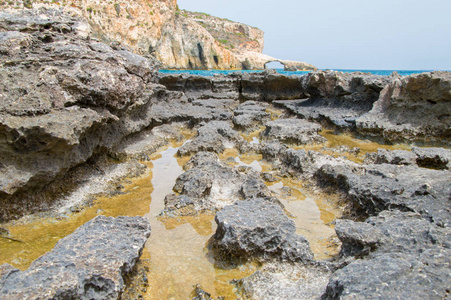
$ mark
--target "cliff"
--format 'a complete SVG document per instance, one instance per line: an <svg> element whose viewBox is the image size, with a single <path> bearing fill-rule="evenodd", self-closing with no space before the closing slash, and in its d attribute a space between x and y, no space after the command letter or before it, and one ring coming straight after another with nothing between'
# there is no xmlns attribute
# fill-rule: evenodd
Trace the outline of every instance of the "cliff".
<svg viewBox="0 0 451 300"><path fill-rule="evenodd" d="M103 41L117 46L119 44L140 55L155 57L160 62L162 68L179 69L264 69L267 62L278 61L285 65L287 70L316 70L314 66L304 63L284 61L262 54L264 42L263 38L264 32L254 27L201 13L190 12L178 9L177 0L166 0L162 1L150 0L121 0L109 1L87 0L54 0L51 4L63 6L67 9L74 8L77 14L86 18L94 34ZM0 1L0 8L17 8L21 9L41 6L49 1L37 0L15 0L11 1Z"/></svg>

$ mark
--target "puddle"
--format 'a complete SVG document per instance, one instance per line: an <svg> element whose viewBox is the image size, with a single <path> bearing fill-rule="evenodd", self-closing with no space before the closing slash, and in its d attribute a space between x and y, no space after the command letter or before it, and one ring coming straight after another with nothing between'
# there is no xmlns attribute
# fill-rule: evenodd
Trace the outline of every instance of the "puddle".
<svg viewBox="0 0 451 300"><path fill-rule="evenodd" d="M358 163L362 163L364 158L367 153L377 152L378 149L397 150L411 150L412 146L407 144L393 144L395 145L381 144L365 139L360 139L350 134L334 134L334 130L323 130L319 133L328 140L325 144L308 145L294 146L293 149L313 150L336 157L341 156L346 156L347 159ZM357 155L344 151L340 151L340 146L344 146L350 150L354 148L361 148Z"/></svg>
<svg viewBox="0 0 451 300"><path fill-rule="evenodd" d="M146 215L150 220L152 228L152 234L148 241L140 263L141 267L148 268L147 277L149 281L149 287L144 295L144 299L186 299L192 291L195 284L199 284L215 297L222 295L229 299L236 299L234 287L228 282L232 279L246 277L254 272L256 268L246 264L236 269L226 270L215 267L213 258L208 256L206 249L207 242L216 230L216 225L214 221L214 215L206 215L171 218L158 216L164 208L164 197L171 192L177 177L183 173L182 162L175 157L178 148L169 148L160 153L159 157L153 160L153 177L151 182L154 187L151 197L150 211Z"/></svg>
<svg viewBox="0 0 451 300"><path fill-rule="evenodd" d="M281 178L273 183L267 183L268 188L272 191L285 207L286 212L295 223L297 229L297 233L305 236L309 242L316 259L318 260L329 259L338 254L339 248L337 242L337 237L332 222L341 216L341 210L338 205L340 199L338 195L312 191L300 180L285 178ZM269 164L263 163L261 155L242 155L234 159L238 162L238 165L249 166L260 172L270 170Z"/></svg>
<svg viewBox="0 0 451 300"><path fill-rule="evenodd" d="M213 215L202 215L195 217L185 217L171 218L158 216L164 207L164 197L171 192L177 177L184 172L182 167L190 157L175 157L179 145L175 144L151 156L151 162L146 162L148 168L145 175L131 180L124 187L125 194L112 197L99 197L94 205L64 219L48 219L7 226L13 237L21 242L0 238L0 264L9 263L21 269L26 269L33 260L52 249L59 239L71 233L81 225L100 214L108 216L131 215L139 215L148 217L152 227L152 232L138 266L146 271L149 284L145 290L141 289L144 299L188 299L195 284L199 284L214 297L223 296L227 299L237 299L231 280L249 276L259 267L250 263L234 269L222 269L217 267L213 258L207 254L206 245L216 228ZM338 247L332 221L339 217L338 196L319 193L305 186L302 181L278 177L276 182L268 184L285 206L287 212L295 223L298 233L304 235L309 241L317 259L327 259L337 254ZM262 162L262 155L240 155L236 149L228 149L219 155L220 159L236 166L248 166L259 172L271 171L271 165ZM358 147L362 149L360 154L383 148L405 147L403 146L385 146L374 143L362 141L349 136L337 136L327 130L321 133L329 139L326 147L336 147L344 144L350 147ZM248 138L255 143L259 142L256 134L251 134Z"/></svg>

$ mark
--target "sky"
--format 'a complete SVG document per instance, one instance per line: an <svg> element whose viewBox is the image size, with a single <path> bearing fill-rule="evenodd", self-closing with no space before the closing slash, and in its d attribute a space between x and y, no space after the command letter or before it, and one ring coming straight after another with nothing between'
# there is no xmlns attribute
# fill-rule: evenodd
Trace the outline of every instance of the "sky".
<svg viewBox="0 0 451 300"><path fill-rule="evenodd" d="M265 45L263 53L281 59L303 61L314 65L322 69L361 69L398 70L451 70L451 0L379 0L373 1L359 0L218 0L178 0L179 9L202 12L261 28L265 33Z"/></svg>

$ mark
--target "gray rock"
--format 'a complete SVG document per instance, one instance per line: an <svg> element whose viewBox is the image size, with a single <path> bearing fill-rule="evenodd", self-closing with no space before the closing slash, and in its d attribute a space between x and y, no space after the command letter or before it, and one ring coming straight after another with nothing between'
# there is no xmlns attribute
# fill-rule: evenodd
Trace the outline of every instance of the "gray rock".
<svg viewBox="0 0 451 300"><path fill-rule="evenodd" d="M320 299L322 294L325 292L331 273L327 268L318 266L288 263L273 263L266 264L260 269L250 276L242 279L238 281L238 291L248 299L269 299L273 300L284 299Z"/></svg>
<svg viewBox="0 0 451 300"><path fill-rule="evenodd" d="M72 234L59 241L53 250L34 261L27 271L11 270L2 276L0 283L0 299L91 299L118 299L124 288L124 277L131 272L141 253L147 239L150 235L150 225L146 219L139 217L126 217L110 218L99 216L79 228Z"/></svg>
<svg viewBox="0 0 451 300"><path fill-rule="evenodd" d="M381 137L390 142L403 141L424 141L429 142L438 141L449 145L451 134L451 113L449 104L451 100L451 72L434 72L413 75L399 78L388 85L381 91L380 96L369 113L362 116L356 120L357 131L362 134Z"/></svg>
<svg viewBox="0 0 451 300"><path fill-rule="evenodd" d="M200 99L230 99L239 100L239 84L238 77L234 76L221 76L207 77L194 75L180 74L176 75L170 74L159 74L158 82L166 87L170 90L184 92L189 98Z"/></svg>
<svg viewBox="0 0 451 300"><path fill-rule="evenodd" d="M185 172L178 177L173 189L178 194L171 194L166 196L165 201L165 209L163 213L167 215L196 215L201 212L215 212L220 209L237 201L248 198L264 197L271 201L280 204L277 199L273 199L270 191L260 178L254 171L247 174L241 174L238 170L220 162L216 154L209 152L198 152L185 164Z"/></svg>
<svg viewBox="0 0 451 300"><path fill-rule="evenodd" d="M0 173L5 175L0 177L0 200L3 204L0 210L0 219L4 221L28 213L46 209L51 199L42 199L41 194L50 184L73 168L84 163L90 158L115 146L125 137L149 126L153 122L148 110L152 105L168 96L166 91L151 83L155 62L123 50L117 51L107 46L101 46L90 38L88 21L66 13L61 9L40 9L0 11L1 53L0 62Z"/></svg>
<svg viewBox="0 0 451 300"><path fill-rule="evenodd" d="M218 252L232 257L258 259L263 260L276 259L282 261L305 262L309 262L313 260L313 255L308 242L303 236L295 234L296 228L294 222L288 219L281 207L273 203L260 198L257 198L238 202L233 205L228 206L216 214L215 219L218 226L214 238L214 247Z"/></svg>
<svg viewBox="0 0 451 300"><path fill-rule="evenodd" d="M320 185L336 188L346 193L348 198L360 210L360 214L374 215L383 210L395 208L405 211L411 211L416 212L438 224L449 227L451 220L450 198L451 192L451 172L421 168L414 166L380 164L380 165L355 166L349 165L324 165L316 172L316 179Z"/></svg>
<svg viewBox="0 0 451 300"><path fill-rule="evenodd" d="M354 222L350 220L336 220L335 230L342 243L341 254L342 256L361 255L373 251L381 244L385 237L380 229L377 228L368 223L358 222Z"/></svg>
<svg viewBox="0 0 451 300"><path fill-rule="evenodd" d="M138 159L141 160L150 160L150 155L156 152L161 147L167 145L172 141L181 141L184 137L179 131L177 126L165 125L158 126L149 131L145 130L138 133L139 134L132 135L126 138L119 144L112 149L109 154L113 157L120 160Z"/></svg>
<svg viewBox="0 0 451 300"><path fill-rule="evenodd" d="M316 71L308 74L300 78L303 89L303 97L297 98L303 100L283 101L275 101L274 103L284 107L301 118L318 121L331 127L338 129L353 130L355 126L356 119L372 109L373 103L377 100L382 89L394 79L393 77L383 76L378 76L366 73L357 72L351 73L346 73L326 71Z"/></svg>
<svg viewBox="0 0 451 300"><path fill-rule="evenodd" d="M392 299L444 299L449 292L448 288L451 277L449 272L451 265L449 258L451 253L450 228L440 227L416 214L396 211L384 211L376 217L370 218L364 223L348 221L337 223L337 233L343 244L343 249L352 249L367 247L367 251L358 253L365 255L362 259L356 260L333 274L329 282L324 299Z"/></svg>
<svg viewBox="0 0 451 300"><path fill-rule="evenodd" d="M267 139L276 139L287 143L300 144L308 144L323 143L327 140L318 133L322 130L321 125L304 120L298 119L280 119L266 123L266 129L262 132L261 137Z"/></svg>
<svg viewBox="0 0 451 300"><path fill-rule="evenodd" d="M297 76L290 76L282 75L268 70L262 73L252 74L246 73L241 75L240 86L240 99L262 101L266 101L266 102L278 99L296 99L303 98L304 90L300 78Z"/></svg>
<svg viewBox="0 0 451 300"><path fill-rule="evenodd" d="M233 123L237 128L246 132L250 132L256 130L266 122L270 120L271 115L265 111L269 104L264 103L260 103L253 101L247 101L237 107L234 111Z"/></svg>
<svg viewBox="0 0 451 300"><path fill-rule="evenodd" d="M451 169L451 151L447 149L441 148L424 148L412 147L412 151L416 156L416 160L417 164L421 167L437 169L441 170L445 169L447 170Z"/></svg>
<svg viewBox="0 0 451 300"><path fill-rule="evenodd" d="M228 122L220 121L212 121L200 127L196 137L179 148L178 154L182 156L196 153L202 151L209 151L217 153L222 153L226 148L230 148L234 146L240 149L245 149L249 145L238 132L234 131Z"/></svg>
<svg viewBox="0 0 451 300"><path fill-rule="evenodd" d="M392 151L384 149L378 149L376 153L367 153L364 160L364 163L369 164L382 164L387 163L385 164L404 165L415 165L416 163L417 156L413 153L409 151L401 150L394 150Z"/></svg>

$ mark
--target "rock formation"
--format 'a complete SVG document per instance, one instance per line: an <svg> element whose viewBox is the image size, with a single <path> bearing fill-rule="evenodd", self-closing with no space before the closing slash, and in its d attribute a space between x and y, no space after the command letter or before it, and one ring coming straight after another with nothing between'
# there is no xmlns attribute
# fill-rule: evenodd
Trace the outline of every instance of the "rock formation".
<svg viewBox="0 0 451 300"><path fill-rule="evenodd" d="M0 265L0 299L118 299L125 288L125 279L132 271L142 252L145 243L150 234L150 226L148 220L140 217L126 217L110 218L99 216L79 228L72 234L60 240L53 250L33 262L29 269L23 272L8 265Z"/></svg>
<svg viewBox="0 0 451 300"><path fill-rule="evenodd" d="M211 16L207 14L179 10L176 0L159 1L155 0L144 0L132 1L128 0L108 1L80 0L54 0L53 4L59 5L86 19L96 36L103 41L117 47L124 46L129 50L141 55L150 56L158 60L163 68L180 69L265 69L265 64L274 61L279 61L284 64L286 70L317 70L314 66L306 63L280 60L263 54L263 31L247 25ZM37 0L0 1L0 7L23 8L46 6L47 1Z"/></svg>
<svg viewBox="0 0 451 300"><path fill-rule="evenodd" d="M97 176L113 181L129 173L140 174L145 167L133 159L146 159L169 140L181 140L180 126L190 126L198 134L178 149L179 156L192 155L165 201L164 218L215 212L218 229L208 244L229 256L264 262L265 266L252 275L236 282L243 294L250 298L273 299L317 298L332 299L380 298L443 299L449 294L450 271L450 149L437 147L390 151L380 149L356 163L348 158L359 153L359 148L330 145L320 148L326 134L318 132L323 128L394 142L451 144L449 128L450 73L435 72L405 77L319 71L302 76L286 76L271 72L210 77L156 74L156 61L133 53L117 44L107 45L94 38L94 21L89 24L79 15L81 6L93 21L100 14L89 2L78 2L79 8L35 8L31 10L1 10L0 22L0 223L39 211L55 210L54 201L64 200L67 176L79 177L77 183L92 180L79 169L96 168L112 158L125 166L113 176L97 169ZM0 266L0 298L40 297L67 298L119 298L124 286L124 278L133 267L150 232L149 224L140 217L120 217L116 219L98 217L58 243L55 249L36 260L28 270L20 271L8 265ZM288 189L273 194L261 178L267 181L301 178L312 188L335 192L346 205L346 220L336 220L336 233L342 244L341 252L331 261L315 261L307 239L298 234L283 205ZM264 173L239 163L232 157L218 159L231 147L238 152L261 156L270 166ZM117 18L129 13L132 21L131 7L119 2L111 5ZM242 136L261 128L262 141L251 143ZM154 2L162 21L170 2ZM218 25L214 18L206 16L204 23L212 32ZM321 144L315 150L293 148L292 144ZM95 181L86 186L95 194L103 188ZM282 110L279 120L271 120L275 106ZM0 228L0 236L13 239L7 228ZM196 293L200 296L209 294L199 287ZM244 35L258 34L254 32L243 27ZM182 11L172 19L181 18Z"/></svg>

